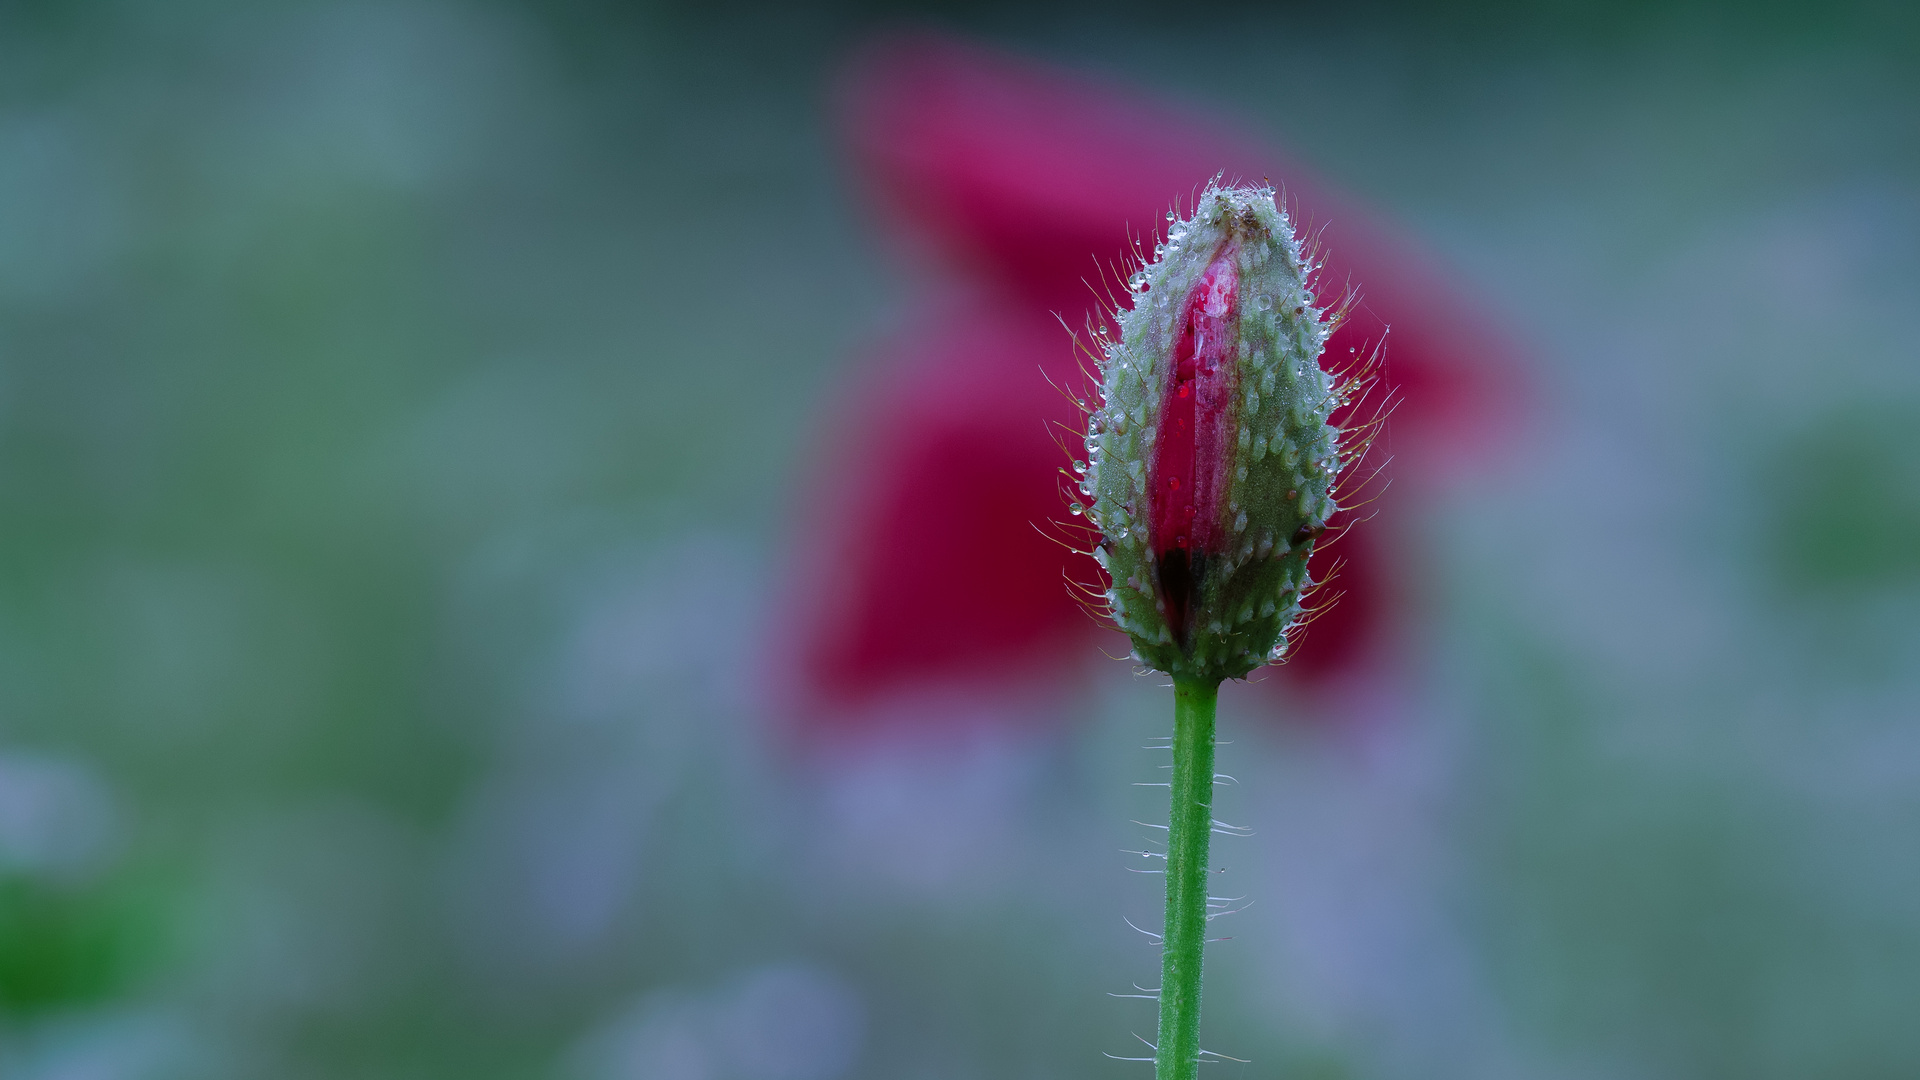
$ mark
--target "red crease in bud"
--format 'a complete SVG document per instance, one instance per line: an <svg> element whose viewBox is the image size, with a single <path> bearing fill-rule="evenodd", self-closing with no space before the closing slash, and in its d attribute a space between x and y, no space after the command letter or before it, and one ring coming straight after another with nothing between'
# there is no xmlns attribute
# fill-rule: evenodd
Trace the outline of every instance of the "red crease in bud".
<svg viewBox="0 0 1920 1080"><path fill-rule="evenodd" d="M1153 460L1148 540L1155 554L1168 624L1183 641L1190 624L1193 597L1205 573L1208 557L1227 550L1224 515L1232 478L1239 329L1237 247L1228 243L1215 256L1182 303Z"/></svg>

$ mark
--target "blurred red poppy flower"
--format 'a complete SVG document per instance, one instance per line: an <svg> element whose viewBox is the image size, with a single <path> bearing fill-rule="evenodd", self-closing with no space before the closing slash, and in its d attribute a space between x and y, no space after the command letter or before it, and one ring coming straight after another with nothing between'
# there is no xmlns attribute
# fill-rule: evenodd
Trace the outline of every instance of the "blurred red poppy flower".
<svg viewBox="0 0 1920 1080"><path fill-rule="evenodd" d="M1091 562L1062 548L1036 528L1063 516L1058 425L1079 430L1079 412L1057 387L1084 387L1068 331L1098 311L1134 239L1150 241L1175 199L1189 200L1211 176L1275 180L1319 239L1327 260L1321 282L1358 284L1362 299L1327 347L1330 361L1369 351L1392 326L1379 381L1348 413L1365 418L1395 398L1388 437L1398 484L1471 458L1509 414L1513 351L1420 253L1280 154L1220 121L1130 91L935 35L882 38L856 56L839 88L838 108L856 182L892 236L936 270L928 296L902 331L878 345L840 409L826 472L812 482L810 541L790 615L808 713L835 727L877 715L865 706L901 691L1014 682L1077 669L1100 632L1063 581L1091 577ZM1316 559L1316 578L1338 559L1340 600L1318 619L1282 672L1312 682L1365 666L1387 638L1399 591L1387 545L1371 522Z"/></svg>

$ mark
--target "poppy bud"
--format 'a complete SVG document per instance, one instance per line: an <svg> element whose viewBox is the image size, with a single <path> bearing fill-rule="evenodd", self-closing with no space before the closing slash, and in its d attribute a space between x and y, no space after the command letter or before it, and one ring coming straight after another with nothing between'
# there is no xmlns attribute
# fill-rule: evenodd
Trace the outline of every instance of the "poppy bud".
<svg viewBox="0 0 1920 1080"><path fill-rule="evenodd" d="M1236 678L1283 655L1288 631L1302 614L1302 595L1311 587L1307 559L1335 509L1334 483L1342 466L1341 432L1328 421L1347 389L1320 367L1319 357L1339 315L1317 302L1309 282L1314 270L1272 188L1208 186L1188 220L1170 213L1166 239L1128 281L1132 309L1114 313L1121 338L1101 348L1101 401L1089 414L1084 510L1103 537L1094 553L1111 579L1106 598L1112 619L1133 638L1135 659L1172 675L1208 679Z"/></svg>

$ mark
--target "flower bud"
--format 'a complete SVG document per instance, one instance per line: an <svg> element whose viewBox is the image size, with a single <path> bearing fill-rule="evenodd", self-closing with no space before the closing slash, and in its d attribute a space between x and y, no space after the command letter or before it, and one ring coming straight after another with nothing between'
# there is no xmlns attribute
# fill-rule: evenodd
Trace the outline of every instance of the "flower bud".
<svg viewBox="0 0 1920 1080"><path fill-rule="evenodd" d="M1309 260L1271 188L1215 186L1202 193L1189 220L1171 215L1166 240L1129 280L1132 309L1114 313L1121 339L1101 349L1101 400L1088 417L1087 514L1103 536L1095 553L1110 577L1107 605L1114 621L1132 637L1137 660L1173 675L1232 679L1281 656L1310 585L1307 560L1335 508L1334 484L1342 465L1340 431L1328 423L1346 388L1320 367L1319 357L1338 317L1312 295Z"/></svg>

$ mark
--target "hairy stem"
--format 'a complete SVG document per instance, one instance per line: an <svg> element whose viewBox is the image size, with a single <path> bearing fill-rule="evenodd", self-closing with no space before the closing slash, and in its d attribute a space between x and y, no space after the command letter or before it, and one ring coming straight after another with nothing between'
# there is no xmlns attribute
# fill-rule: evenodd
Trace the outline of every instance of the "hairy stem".
<svg viewBox="0 0 1920 1080"><path fill-rule="evenodd" d="M1202 976L1202 957L1207 926L1208 856L1211 831L1218 680L1175 677L1175 723L1166 878L1166 898L1159 1028L1156 1049L1156 1080L1195 1080L1200 1050L1198 1038Z"/></svg>

